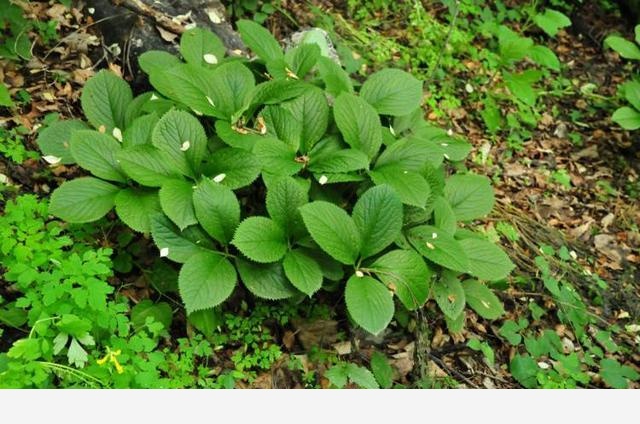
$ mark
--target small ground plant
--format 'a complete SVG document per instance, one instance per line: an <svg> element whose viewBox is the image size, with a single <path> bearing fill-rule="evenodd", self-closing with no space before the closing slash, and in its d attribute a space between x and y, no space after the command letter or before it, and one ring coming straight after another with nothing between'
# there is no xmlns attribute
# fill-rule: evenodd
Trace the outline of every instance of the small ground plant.
<svg viewBox="0 0 640 424"><path fill-rule="evenodd" d="M285 53L268 31L251 21L238 21L239 33L258 58L226 57L223 44L213 33L198 28L186 32L181 39L182 60L165 52L153 51L141 55L140 64L156 91L134 97L128 85L113 73L101 71L85 85L81 100L88 122L63 121L50 126L39 138L40 147L51 162L76 163L94 175L66 182L52 194L50 212L69 222L94 222L114 208L119 218L136 231L150 233L162 256L181 264L178 289L188 313L214 308L231 296L239 281L257 297L275 300L315 295L327 280L342 282L347 310L354 322L369 332L379 334L392 320L395 307L418 310L432 294L451 324L462 325L466 304L486 318L496 318L504 312L498 298L481 281L503 280L514 267L506 254L466 224L491 212L495 196L488 178L467 172L450 175L449 162L463 160L470 150L470 144L426 123L421 114L422 84L409 74L397 69L384 69L368 77L357 93L348 74L315 44L302 44Z"/></svg>
<svg viewBox="0 0 640 424"><path fill-rule="evenodd" d="M626 130L635 130L640 129L640 75L636 75L635 78L620 85L619 90L626 102L628 102L628 106L622 106L615 111L612 116L612 120ZM605 39L604 44L614 50L624 59L640 62L640 25L635 27L635 43L616 35L610 35Z"/></svg>

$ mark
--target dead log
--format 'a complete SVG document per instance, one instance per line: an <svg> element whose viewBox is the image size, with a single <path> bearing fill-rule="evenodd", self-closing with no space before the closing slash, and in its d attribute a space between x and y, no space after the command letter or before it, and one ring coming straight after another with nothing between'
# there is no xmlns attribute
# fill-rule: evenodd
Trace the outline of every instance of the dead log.
<svg viewBox="0 0 640 424"><path fill-rule="evenodd" d="M131 80L134 86L146 85L146 76L139 72L137 57L148 50L164 50L175 54L178 50L179 36L190 27L195 26L211 29L220 38L229 51L246 50L240 38L226 18L225 8L219 0L84 0L86 11L91 14L102 37L107 54L119 58L126 77Z"/></svg>

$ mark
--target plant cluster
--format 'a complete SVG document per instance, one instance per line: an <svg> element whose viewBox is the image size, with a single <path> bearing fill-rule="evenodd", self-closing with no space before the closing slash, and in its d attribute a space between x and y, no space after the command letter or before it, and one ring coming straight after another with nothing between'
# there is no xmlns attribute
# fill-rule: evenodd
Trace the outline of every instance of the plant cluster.
<svg viewBox="0 0 640 424"><path fill-rule="evenodd" d="M314 43L304 43L285 52L267 30L250 21L238 21L239 33L258 58L226 57L224 45L213 33L197 28L184 33L180 46L185 62L165 52L149 51L139 59L155 90L134 97L127 83L105 70L87 82L80 99L88 122L64 121L51 125L39 135L40 148L51 163L76 163L94 175L65 182L52 194L50 212L69 222L94 222L114 208L119 219L136 231L151 234L161 256L181 264L178 289L188 313L217 307L231 295L240 280L257 297L275 300L315 295L326 280L342 282L347 310L354 321L370 333L380 333L392 320L396 304L411 311L420 308L431 294L454 327L463 325L465 304L487 318L497 318L503 311L500 301L482 281L504 280L514 266L505 253L466 224L491 212L495 197L488 178L467 172L451 175L448 163L463 160L471 148L467 142L429 124L421 117L422 84L408 73L395 69L385 69L370 75L357 92L349 75Z"/></svg>
<svg viewBox="0 0 640 424"><path fill-rule="evenodd" d="M539 2L533 1L518 7L509 7L502 1L489 2L470 0L443 1L450 11L442 16L449 21L444 22L426 11L420 2L399 3L385 0L348 3L348 11L356 24L346 21L339 16L334 16L335 23L329 22L348 42L351 47L363 55L368 63L396 63L410 69L415 74L426 80L430 95L426 102L436 116L442 117L461 107L464 101L481 105L477 116L492 136L504 135L512 149L520 149L523 142L530 138L544 110L540 100L542 95L561 96L569 90L572 82L562 77L560 61L552 50L536 41L532 36L542 34L552 38L563 28L571 25L569 18L555 8L542 8ZM400 33L384 31L388 21L397 19L408 21L407 30ZM368 29L372 27L379 28L384 35ZM541 85L550 85L550 89L542 90ZM478 42L487 47L477 47ZM322 18L323 26L328 19Z"/></svg>
<svg viewBox="0 0 640 424"><path fill-rule="evenodd" d="M557 332L549 329L537 330L533 327L543 316L552 314L553 309L546 308L533 301L528 305L532 322L525 318L505 321L499 330L499 335L509 343L524 352L514 356L510 363L510 371L514 378L526 388L567 388L586 387L594 382L594 376L602 380L607 386L615 388L627 388L630 381L637 381L640 376L631 366L621 364L614 355L623 354L631 347L614 343L613 336L625 331L617 325L609 325L590 311L582 296L571 283L561 278L568 268L584 271L565 246L556 251L549 246L543 246L539 249L542 254L534 259L540 271L540 278L546 292L556 307L555 314L557 320L571 331L571 335L559 336ZM585 275L585 281L591 282L591 289L594 304L601 302L602 292L607 289L607 284L595 276Z"/></svg>
<svg viewBox="0 0 640 424"><path fill-rule="evenodd" d="M623 106L617 109L613 114L611 118L612 120L626 130L636 130L640 129L640 75L636 75L633 79L622 84L618 88L624 99L628 102L628 106ZM616 35L610 35L604 40L604 44L618 53L622 58L640 62L640 25L635 26L635 43Z"/></svg>

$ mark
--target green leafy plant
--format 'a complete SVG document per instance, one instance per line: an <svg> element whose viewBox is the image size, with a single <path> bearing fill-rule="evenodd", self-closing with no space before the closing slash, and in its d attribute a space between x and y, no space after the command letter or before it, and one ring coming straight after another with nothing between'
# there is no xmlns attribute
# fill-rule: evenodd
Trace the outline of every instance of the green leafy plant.
<svg viewBox="0 0 640 424"><path fill-rule="evenodd" d="M506 339L511 345L522 348L523 353L516 354L510 361L510 373L525 388L570 388L585 387L592 383L593 375L598 375L607 387L618 388L627 388L630 381L640 380L640 375L633 367L619 363L615 355L635 348L619 345L613 339L614 335L623 331L615 325L603 325L603 321L590 312L581 294L568 281L561 279L562 273L554 270L565 270L574 268L582 270L566 247L561 247L557 252L549 246L541 246L541 255L535 258L542 283L556 306L555 313L559 321L572 331L572 337L560 336L556 331L549 329L534 330L534 325L543 315L555 311L542 308L533 301L529 306L534 323L524 318L514 321L505 321L499 331L499 335ZM606 284L596 276L584 277L594 285L594 291L606 289ZM593 300L597 303L598 297Z"/></svg>
<svg viewBox="0 0 640 424"><path fill-rule="evenodd" d="M640 77L636 76L633 80L625 82L618 87L623 98L628 102L629 106L622 106L615 111L612 116L612 120L626 130L635 130L640 129ZM605 39L604 44L614 50L623 58L635 61L640 61L640 25L635 27L635 43L616 35L610 35Z"/></svg>
<svg viewBox="0 0 640 424"><path fill-rule="evenodd" d="M469 173L451 175L448 162L464 160L471 147L468 143L424 122L421 110L422 84L407 72L386 68L368 77L357 93L348 74L313 44L304 43L285 52L267 30L251 21L237 22L243 40L259 57L251 61L237 57L224 57L224 46L214 34L198 28L184 33L180 47L185 63L168 53L151 51L141 56L140 62L156 91L134 97L126 82L105 70L87 82L80 100L90 126L79 121L62 121L51 126L39 138L40 148L57 163L76 163L94 175L65 182L52 194L50 212L68 222L92 222L114 209L119 218L137 232L150 233L162 256L180 264L179 291L188 313L214 308L229 298L239 280L257 297L275 300L314 295L326 280L344 281L345 304L353 321L371 333L381 333L393 319L396 297L402 307L413 311L426 303L432 283L436 302L451 321L463 321L465 304L490 320L503 313L501 303L488 287L477 280L494 281L506 278L513 266L507 255L477 232L459 228L457 221L469 223L490 213L495 198L487 177Z"/></svg>

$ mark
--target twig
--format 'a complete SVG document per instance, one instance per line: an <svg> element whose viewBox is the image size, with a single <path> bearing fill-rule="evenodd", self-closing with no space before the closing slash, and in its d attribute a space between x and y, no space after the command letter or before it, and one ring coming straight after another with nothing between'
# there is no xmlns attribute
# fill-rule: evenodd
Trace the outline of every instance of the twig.
<svg viewBox="0 0 640 424"><path fill-rule="evenodd" d="M115 6L121 6L134 12L137 14L151 18L162 28L179 35L185 32L186 29L181 25L177 23L169 16L149 6L140 0L111 0Z"/></svg>

